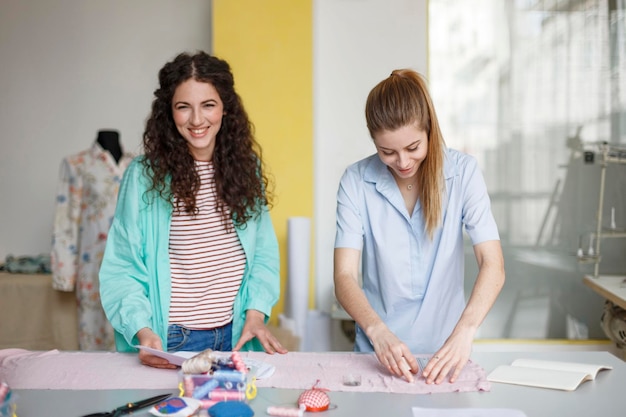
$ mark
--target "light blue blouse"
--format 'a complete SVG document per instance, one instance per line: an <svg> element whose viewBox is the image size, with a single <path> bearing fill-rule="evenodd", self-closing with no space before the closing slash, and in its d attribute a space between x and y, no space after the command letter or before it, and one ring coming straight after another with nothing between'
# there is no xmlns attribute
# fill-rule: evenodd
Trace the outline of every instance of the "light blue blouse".
<svg viewBox="0 0 626 417"><path fill-rule="evenodd" d="M456 325L465 306L463 226L474 245L489 240L499 240L498 230L490 208L490 201L484 180L475 158L449 148L445 153L444 174L447 193L444 201L443 224L436 231L431 242L426 232L420 202L415 205L413 216L409 215L398 187L391 173L375 154L355 163L347 168L340 182L337 198L337 225L335 248L352 248L362 251L363 290L372 307L395 335L409 347L413 353L433 353L441 347ZM373 351L373 347L363 331L357 326L355 351Z"/></svg>

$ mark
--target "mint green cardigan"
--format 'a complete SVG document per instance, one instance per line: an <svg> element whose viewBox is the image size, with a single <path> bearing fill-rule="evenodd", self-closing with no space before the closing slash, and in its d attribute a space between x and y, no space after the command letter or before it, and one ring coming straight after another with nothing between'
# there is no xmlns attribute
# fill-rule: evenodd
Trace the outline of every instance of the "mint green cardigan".
<svg viewBox="0 0 626 417"><path fill-rule="evenodd" d="M115 331L116 346L118 351L125 352L137 351L133 346L139 344L135 334L144 327L151 328L162 339L163 347L167 348L167 332L171 293L171 281L168 245L171 219L173 208L170 202L148 191L150 180L145 174L141 156L135 158L125 172L120 187L115 215L108 233L106 247L99 274L101 301L105 312ZM246 256L246 263L241 287L235 299L232 333L233 347L240 338L247 310L252 309L265 313L267 322L272 307L278 300L280 288L278 243L268 210L264 209L261 215L253 218L241 227L234 226ZM259 341L255 338L245 344L243 350L263 350Z"/></svg>

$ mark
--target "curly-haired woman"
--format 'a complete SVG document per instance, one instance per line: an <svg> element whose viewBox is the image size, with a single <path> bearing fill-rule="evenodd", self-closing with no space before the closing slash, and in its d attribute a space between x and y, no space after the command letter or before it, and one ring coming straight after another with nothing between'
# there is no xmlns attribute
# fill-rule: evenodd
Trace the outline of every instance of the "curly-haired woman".
<svg viewBox="0 0 626 417"><path fill-rule="evenodd" d="M235 89L233 75L227 62L203 52L180 54L159 71L159 83L143 137L144 155L136 158L126 171L120 188L115 216L108 234L106 249L100 272L100 294L105 311L115 330L117 351L135 351L136 344L166 351L239 350L264 350L269 353L286 351L265 325L279 294L279 260L277 240L268 211L270 200L268 177L264 172L260 148L254 138L251 122ZM167 360L140 349L139 358L146 365L168 368L174 367Z"/></svg>

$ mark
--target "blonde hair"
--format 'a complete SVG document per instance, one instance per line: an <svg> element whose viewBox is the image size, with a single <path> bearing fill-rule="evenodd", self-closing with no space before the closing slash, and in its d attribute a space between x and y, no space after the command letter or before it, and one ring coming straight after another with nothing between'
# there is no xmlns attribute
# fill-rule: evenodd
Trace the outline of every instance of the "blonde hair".
<svg viewBox="0 0 626 417"><path fill-rule="evenodd" d="M385 131L394 131L405 126L414 124L428 134L428 152L417 173L419 187L418 196L424 214L426 230L431 240L436 229L441 223L442 219L443 201L445 186L443 175L445 144L436 115L435 110L424 79L418 72L408 69L399 69L393 71L390 76L375 86L370 92L367 98L365 112L367 127L372 138L378 133Z"/></svg>

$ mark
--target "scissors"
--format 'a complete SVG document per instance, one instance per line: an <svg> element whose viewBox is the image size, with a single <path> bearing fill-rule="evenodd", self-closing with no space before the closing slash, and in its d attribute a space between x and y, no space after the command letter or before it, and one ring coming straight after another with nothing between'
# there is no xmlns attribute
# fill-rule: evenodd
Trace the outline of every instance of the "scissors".
<svg viewBox="0 0 626 417"><path fill-rule="evenodd" d="M172 394L163 394L156 396L139 401L126 404L115 409L109 412L104 412L94 413L82 416L83 417L119 417L125 414L133 412L136 410L160 403L162 401L172 396Z"/></svg>

